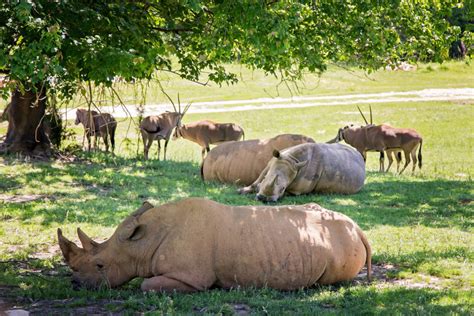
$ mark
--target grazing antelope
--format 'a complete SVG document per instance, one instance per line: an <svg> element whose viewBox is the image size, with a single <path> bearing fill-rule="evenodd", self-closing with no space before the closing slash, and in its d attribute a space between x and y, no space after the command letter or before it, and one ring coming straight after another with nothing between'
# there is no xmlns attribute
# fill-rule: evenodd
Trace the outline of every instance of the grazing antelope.
<svg viewBox="0 0 474 316"><path fill-rule="evenodd" d="M204 159L205 154L210 151L210 144L217 144L230 141L237 141L242 138L245 139L244 130L239 125L232 123L218 123L208 120L204 120L183 125L180 124L175 128L174 139L181 137L196 143L202 147L202 159Z"/></svg>
<svg viewBox="0 0 474 316"><path fill-rule="evenodd" d="M393 161L392 157L392 152L396 152L397 164L401 161L401 156L398 152L403 150L405 157L405 164L400 174L404 171L410 162L410 154L413 161L412 173L414 172L417 161L420 170L422 166L422 156L421 152L422 146L422 138L415 130L398 128L393 127L387 124L377 125L372 124L372 112L370 109L371 117L371 123L369 124L359 108L362 116L367 124L366 126L357 127L352 125L339 129L337 136L327 143L339 142L343 140L350 145L357 149L366 161L366 151L378 151L381 153L380 158L380 170L383 171L383 152L386 150L389 158L389 166L385 172L388 171ZM415 154L419 145L418 160Z"/></svg>
<svg viewBox="0 0 474 316"><path fill-rule="evenodd" d="M105 146L107 153L109 148L108 139L110 135L110 139L112 148L112 152L114 152L115 144L115 132L117 125L115 118L109 113L99 113L95 111L90 111L83 109L77 109L76 116L75 125L82 123L84 127L84 132L86 136L88 144L88 152L91 148L91 136L95 136L94 148L97 148L98 142L98 137L102 137L104 141Z"/></svg>
<svg viewBox="0 0 474 316"><path fill-rule="evenodd" d="M191 104L189 104L185 107L183 112L181 112L181 107L178 94L178 103L179 109L177 109L171 98L165 93L165 94L171 102L174 110L174 112L167 111L159 115L148 116L143 119L140 124L140 130L144 145L144 157L147 161L149 150L154 140L157 140L158 146L157 156L159 161L161 146L160 141L164 139L165 140L164 151L164 160L166 160L166 156L167 146L173 130L176 126L180 125L182 118L189 108Z"/></svg>

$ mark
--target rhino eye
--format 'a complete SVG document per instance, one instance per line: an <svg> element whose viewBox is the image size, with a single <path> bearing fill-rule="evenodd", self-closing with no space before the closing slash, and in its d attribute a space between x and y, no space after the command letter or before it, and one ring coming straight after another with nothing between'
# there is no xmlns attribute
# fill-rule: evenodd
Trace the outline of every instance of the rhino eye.
<svg viewBox="0 0 474 316"><path fill-rule="evenodd" d="M104 268L104 265L102 264L96 264L96 267L100 270Z"/></svg>

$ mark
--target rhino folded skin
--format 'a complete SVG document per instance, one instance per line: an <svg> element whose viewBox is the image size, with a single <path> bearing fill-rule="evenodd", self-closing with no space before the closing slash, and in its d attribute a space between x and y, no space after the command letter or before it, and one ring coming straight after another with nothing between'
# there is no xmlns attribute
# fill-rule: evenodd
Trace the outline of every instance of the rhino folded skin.
<svg viewBox="0 0 474 316"><path fill-rule="evenodd" d="M274 149L280 150L303 143L314 143L313 139L304 135L292 134L282 134L275 137L267 139L257 139L242 141L233 141L222 144L212 149L207 155L201 166L201 174L204 181L216 181L224 183L243 185L248 185L254 182L270 160Z"/></svg>
<svg viewBox="0 0 474 316"><path fill-rule="evenodd" d="M201 198L190 198L149 209L137 216L131 215L120 224L112 237L89 252L75 250L74 256L88 256L86 263L74 266L80 260L66 251L71 246L61 233L60 245L67 262L72 268L74 278L85 284L97 286L100 279L96 274L100 274L111 287L118 286L135 277L146 277L141 288L163 291L183 290L190 291L204 290L214 286L225 288L242 287L267 287L284 290L293 290L318 284L329 284L354 278L366 262L370 270L371 250L364 234L357 224L345 215L327 210L314 203L295 206L229 206ZM142 232L138 239L124 239L120 236L130 234L134 227ZM86 266L90 263L100 262L100 272Z"/></svg>

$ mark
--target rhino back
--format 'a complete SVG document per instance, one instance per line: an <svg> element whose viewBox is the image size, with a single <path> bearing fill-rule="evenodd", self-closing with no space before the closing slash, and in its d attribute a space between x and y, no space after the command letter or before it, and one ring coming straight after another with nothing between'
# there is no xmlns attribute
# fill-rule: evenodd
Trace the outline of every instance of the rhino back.
<svg viewBox="0 0 474 316"><path fill-rule="evenodd" d="M313 162L320 165L321 171L320 177L314 190L318 192L337 193L350 194L358 192L364 184L365 178L365 165L362 156L356 150L340 144L319 144L317 159L314 159Z"/></svg>
<svg viewBox="0 0 474 316"><path fill-rule="evenodd" d="M292 155L300 161L308 160L308 164L300 170L296 178L286 190L293 194L302 194L312 192L350 194L358 192L363 186L365 179L365 166L361 155L353 149L340 144L305 144L288 149L287 154Z"/></svg>
<svg viewBox="0 0 474 316"><path fill-rule="evenodd" d="M233 141L222 144L214 148L207 154L202 166L203 177L205 181L218 181L224 183L233 183L247 185L253 182L257 177L266 164L265 160L262 156L262 152L264 145L258 140L249 140L245 141Z"/></svg>
<svg viewBox="0 0 474 316"><path fill-rule="evenodd" d="M294 289L310 286L319 281L328 282L333 282L352 278L364 264L365 260L363 245L358 238L355 230L347 227L346 219L335 217L335 213L327 211L322 218L319 212L307 210L305 206L292 206L270 207L263 206L259 207L234 207L230 216L221 218L221 229L217 230L216 253L214 265L218 285L227 288L238 285L255 286L267 286L279 289ZM353 256L354 252L359 252L357 256Z"/></svg>

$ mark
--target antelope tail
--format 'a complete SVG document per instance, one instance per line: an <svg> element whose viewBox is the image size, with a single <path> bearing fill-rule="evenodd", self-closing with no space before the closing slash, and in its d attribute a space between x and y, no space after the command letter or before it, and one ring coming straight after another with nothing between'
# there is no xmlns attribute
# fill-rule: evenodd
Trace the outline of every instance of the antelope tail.
<svg viewBox="0 0 474 316"><path fill-rule="evenodd" d="M418 165L421 170L422 164L422 154L421 152L422 148L422 144L423 142L421 138L420 143L420 145L418 153Z"/></svg>
<svg viewBox="0 0 474 316"><path fill-rule="evenodd" d="M112 127L109 132L110 136L110 139L112 147L112 152L114 151L115 147L115 129L117 128L113 127Z"/></svg>

